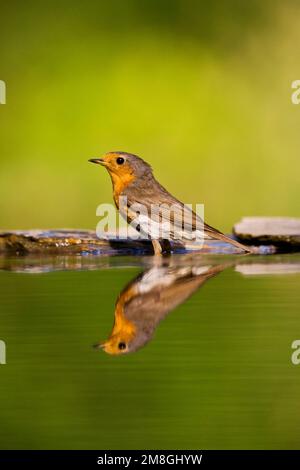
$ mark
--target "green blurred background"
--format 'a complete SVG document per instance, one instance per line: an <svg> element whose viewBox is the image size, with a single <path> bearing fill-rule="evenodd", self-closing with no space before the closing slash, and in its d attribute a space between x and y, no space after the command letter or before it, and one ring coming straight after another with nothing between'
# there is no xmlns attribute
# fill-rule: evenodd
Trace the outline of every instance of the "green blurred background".
<svg viewBox="0 0 300 470"><path fill-rule="evenodd" d="M298 57L300 5L292 1L233 1L160 0L64 1L13 1L1 2L0 59L0 78L7 84L7 105L0 105L0 224L2 228L58 227L93 228L97 222L95 211L98 203L111 201L111 183L104 171L87 164L87 158L112 150L123 150L138 154L151 163L159 180L183 200L190 203L204 202L207 220L223 230L229 230L234 222L244 215L284 215L299 216L299 147L300 106L291 104L291 82L300 78L300 65Z"/></svg>

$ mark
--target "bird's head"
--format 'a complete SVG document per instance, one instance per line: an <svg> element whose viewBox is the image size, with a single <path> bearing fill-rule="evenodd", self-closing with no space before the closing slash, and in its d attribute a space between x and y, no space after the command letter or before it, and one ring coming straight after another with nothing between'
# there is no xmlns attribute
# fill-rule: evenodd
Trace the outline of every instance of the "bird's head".
<svg viewBox="0 0 300 470"><path fill-rule="evenodd" d="M100 344L95 345L96 349L101 349L108 354L115 355L119 355L128 353L130 350L130 342L129 342L120 335L119 334L112 337Z"/></svg>
<svg viewBox="0 0 300 470"><path fill-rule="evenodd" d="M113 355L118 355L125 354L131 351L131 345L136 335L136 329L134 324L126 319L124 316L120 316L116 315L115 322L112 332L110 336L107 340L102 342L95 345L95 348L104 350L107 353Z"/></svg>
<svg viewBox="0 0 300 470"><path fill-rule="evenodd" d="M129 320L126 316L124 311L124 307L126 303L127 299L131 297L131 291L129 287L123 291L118 298L115 309L114 319L114 323L112 331L108 339L95 345L96 348L104 350L107 354L118 355L130 352L132 343L137 333L136 326L133 321Z"/></svg>
<svg viewBox="0 0 300 470"><path fill-rule="evenodd" d="M131 154L124 152L117 151L104 154L101 158L94 158L89 160L90 162L104 166L108 171L112 178L117 178L123 180L133 180L137 177L140 177L146 174L152 174L152 170L149 164L136 155Z"/></svg>
<svg viewBox="0 0 300 470"><path fill-rule="evenodd" d="M123 325L123 326L118 332L115 324L112 334L108 339L100 343L95 344L94 347L97 349L102 349L106 353L112 355L121 355L135 352L141 348L150 341L152 337L155 329L151 326L147 331L147 328L144 329L137 325L132 324Z"/></svg>

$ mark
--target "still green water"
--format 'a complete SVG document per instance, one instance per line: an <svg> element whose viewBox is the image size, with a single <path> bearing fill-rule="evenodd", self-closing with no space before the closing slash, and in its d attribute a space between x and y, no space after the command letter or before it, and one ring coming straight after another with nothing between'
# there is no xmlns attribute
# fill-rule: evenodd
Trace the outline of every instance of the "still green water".
<svg viewBox="0 0 300 470"><path fill-rule="evenodd" d="M299 448L300 410L300 366L292 363L292 342L300 337L300 255L267 257L195 257L173 256L161 266L151 258L105 258L97 261L93 258L1 259L0 284L0 339L6 343L6 365L0 365L0 445L2 449L124 449ZM112 355L91 346L109 338L113 329L115 304L121 290L118 306L126 296L123 318L135 319L136 330L134 339L136 351L130 353L130 340L126 347L128 354Z"/></svg>

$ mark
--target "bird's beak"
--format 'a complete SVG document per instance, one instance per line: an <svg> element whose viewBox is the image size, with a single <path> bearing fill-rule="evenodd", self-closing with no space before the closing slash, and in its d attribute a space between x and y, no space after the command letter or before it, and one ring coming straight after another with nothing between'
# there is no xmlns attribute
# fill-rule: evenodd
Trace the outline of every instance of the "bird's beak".
<svg viewBox="0 0 300 470"><path fill-rule="evenodd" d="M105 342L101 343L97 343L92 346L96 349L104 349L105 347Z"/></svg>
<svg viewBox="0 0 300 470"><path fill-rule="evenodd" d="M105 163L105 161L103 159L99 158L92 158L94 159L90 159L87 161L97 164L104 165Z"/></svg>

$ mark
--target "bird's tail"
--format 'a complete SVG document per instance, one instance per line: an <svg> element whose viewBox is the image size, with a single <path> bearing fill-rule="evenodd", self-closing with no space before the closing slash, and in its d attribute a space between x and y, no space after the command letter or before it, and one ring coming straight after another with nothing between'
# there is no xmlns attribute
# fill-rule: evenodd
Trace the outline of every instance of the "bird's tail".
<svg viewBox="0 0 300 470"><path fill-rule="evenodd" d="M205 233L208 238L223 241L232 245L239 249L244 251L248 253L254 253L254 250L250 247L243 244L235 240L228 237L221 232L206 224L205 225Z"/></svg>

